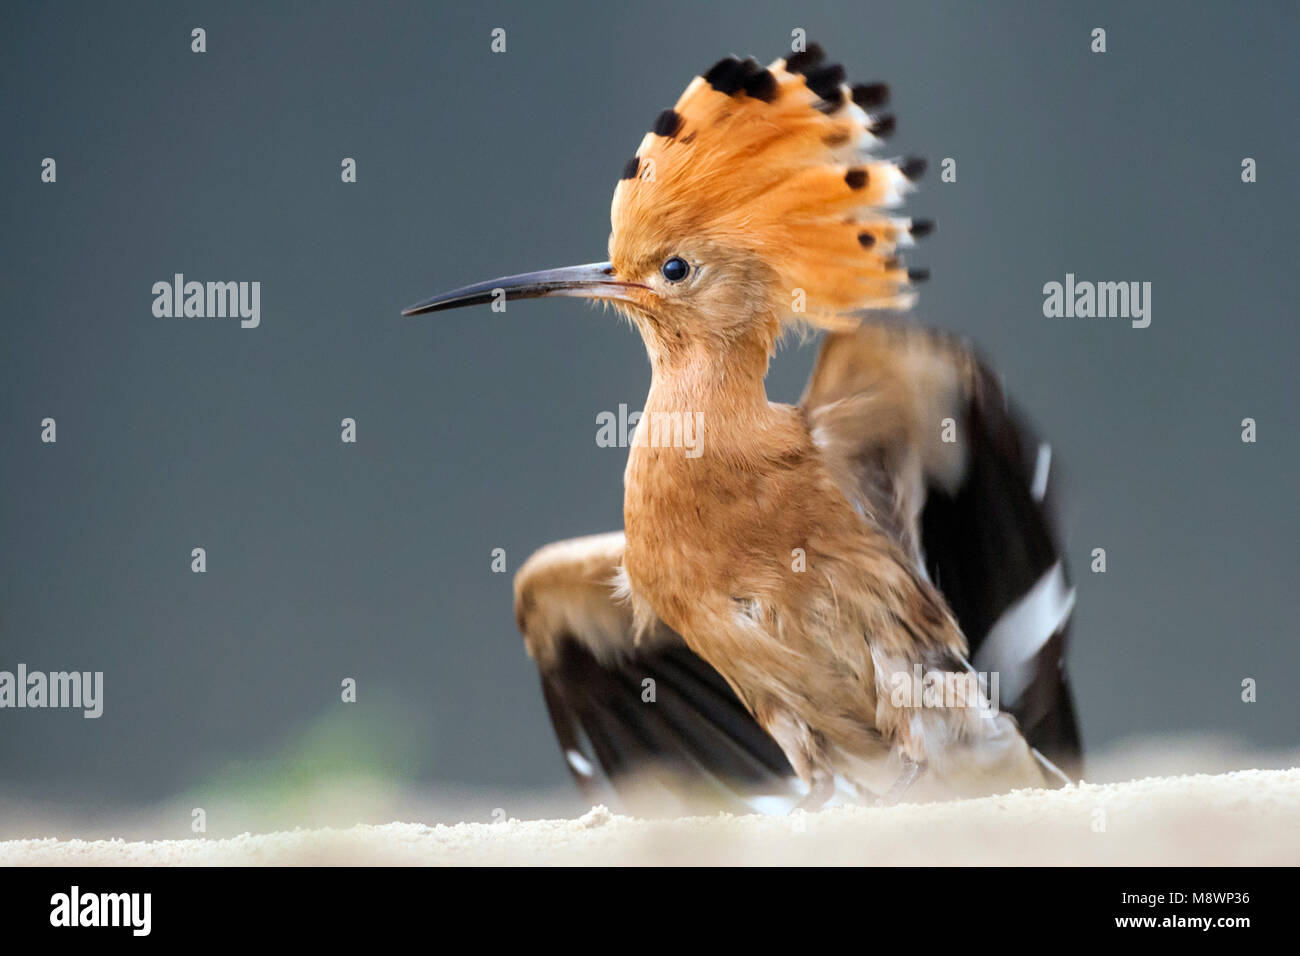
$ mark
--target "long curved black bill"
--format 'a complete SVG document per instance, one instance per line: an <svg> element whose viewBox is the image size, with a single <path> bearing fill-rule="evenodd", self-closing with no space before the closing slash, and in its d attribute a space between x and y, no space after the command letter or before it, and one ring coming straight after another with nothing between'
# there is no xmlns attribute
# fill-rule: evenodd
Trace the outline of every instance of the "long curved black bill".
<svg viewBox="0 0 1300 956"><path fill-rule="evenodd" d="M645 287L618 280L609 261L527 273L494 279L463 287L434 297L404 309L402 315L411 316L461 307L522 299L552 296L565 296L604 299L627 298L629 289Z"/></svg>

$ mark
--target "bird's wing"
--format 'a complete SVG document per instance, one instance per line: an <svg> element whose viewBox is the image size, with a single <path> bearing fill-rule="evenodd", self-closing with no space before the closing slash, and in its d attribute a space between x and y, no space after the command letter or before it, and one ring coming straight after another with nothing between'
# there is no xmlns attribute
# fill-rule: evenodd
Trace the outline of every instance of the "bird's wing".
<svg viewBox="0 0 1300 956"><path fill-rule="evenodd" d="M780 748L749 714L723 678L685 645L681 638L658 619L634 621L633 611L614 594L624 549L624 535L620 532L558 542L540 549L520 569L515 578L515 614L528 651L539 669L545 701L565 759L584 796L596 803L608 799L610 789L629 810L647 815L716 809L752 811L763 808L763 798L786 798L793 794L793 772Z"/></svg>
<svg viewBox="0 0 1300 956"><path fill-rule="evenodd" d="M854 504L897 538L944 595L968 641L973 664L979 672L997 676L1001 708L1014 714L1028 742L1068 773L1078 773L1081 749L1072 699L1063 665L1073 596L1050 514L1050 447L1037 441L1009 407L995 378L968 347L946 336L912 327L873 324L827 337L800 406L842 489Z"/></svg>

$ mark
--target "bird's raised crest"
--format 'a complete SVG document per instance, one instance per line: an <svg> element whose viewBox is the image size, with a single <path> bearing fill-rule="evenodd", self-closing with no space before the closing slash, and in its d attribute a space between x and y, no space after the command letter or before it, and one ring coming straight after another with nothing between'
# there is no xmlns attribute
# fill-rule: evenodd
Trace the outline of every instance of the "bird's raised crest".
<svg viewBox="0 0 1300 956"><path fill-rule="evenodd" d="M725 58L691 82L673 108L662 112L624 170L612 203L611 259L617 263L630 243L692 235L710 236L729 248L750 251L773 268L778 286L791 291L791 302L802 300L786 318L835 328L852 321L848 314L862 309L905 308L912 303L911 283L924 277L920 270L907 270L897 250L929 231L930 223L890 215L925 168L923 159L876 159L871 153L893 129L893 117L878 110L888 101L889 89L880 83L850 86L840 65L826 65L821 47L812 43L807 50L763 67L754 59Z"/></svg>

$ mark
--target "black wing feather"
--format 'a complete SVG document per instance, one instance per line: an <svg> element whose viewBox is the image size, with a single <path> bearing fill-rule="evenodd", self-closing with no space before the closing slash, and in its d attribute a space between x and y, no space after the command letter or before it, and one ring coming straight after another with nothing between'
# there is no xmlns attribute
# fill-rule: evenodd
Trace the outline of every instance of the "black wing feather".
<svg viewBox="0 0 1300 956"><path fill-rule="evenodd" d="M921 540L930 577L942 591L969 642L973 658L1000 617L1062 559L1050 515L1050 496L1036 501L1031 490L1039 441L1009 408L1001 389L988 371L981 369L966 415L967 464L962 484L952 493L931 485L921 517ZM1028 686L1010 709L1030 744L1068 773L1076 777L1081 768L1081 743L1070 688L1063 668L1068 636L1068 622L1045 642L1032 661Z"/></svg>
<svg viewBox="0 0 1300 956"><path fill-rule="evenodd" d="M570 770L586 798L601 800L606 780L631 811L650 814L707 809L752 812L746 799L757 795L792 794L793 772L779 747L749 714L720 675L674 636L614 661L602 661L573 637L563 636L555 662L542 673L543 692L555 731L564 752L576 751L604 776L584 772L569 759ZM643 679L654 678L656 700L642 701Z"/></svg>

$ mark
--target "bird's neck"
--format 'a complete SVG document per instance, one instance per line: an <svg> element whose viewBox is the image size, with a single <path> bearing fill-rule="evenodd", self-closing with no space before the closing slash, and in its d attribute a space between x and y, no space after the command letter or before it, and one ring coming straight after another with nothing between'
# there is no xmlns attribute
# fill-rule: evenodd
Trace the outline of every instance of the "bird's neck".
<svg viewBox="0 0 1300 956"><path fill-rule="evenodd" d="M720 481L725 483L761 468L764 461L779 456L792 439L791 409L768 402L764 382L769 356L765 347L740 345L721 349L715 347L683 348L653 362L652 382L630 451L625 480L625 507L651 499L664 506L668 500L687 499Z"/></svg>
<svg viewBox="0 0 1300 956"><path fill-rule="evenodd" d="M798 412L791 407L768 402L764 386L768 355L764 348L732 350L682 349L669 360L655 362L650 392L630 450L625 477L624 518L626 537L624 567L633 593L680 633L688 634L706 595L725 595L727 585L717 581L719 549L746 551L761 547L761 543L746 544L756 529L770 534L770 516L763 508L789 499L780 478L803 450L808 439Z"/></svg>
<svg viewBox="0 0 1300 956"><path fill-rule="evenodd" d="M764 381L770 357L766 344L741 340L719 347L717 343L703 342L689 345L655 356L652 365L652 379L644 414L675 413L703 416L703 425L711 431L738 425L768 413L768 404Z"/></svg>

